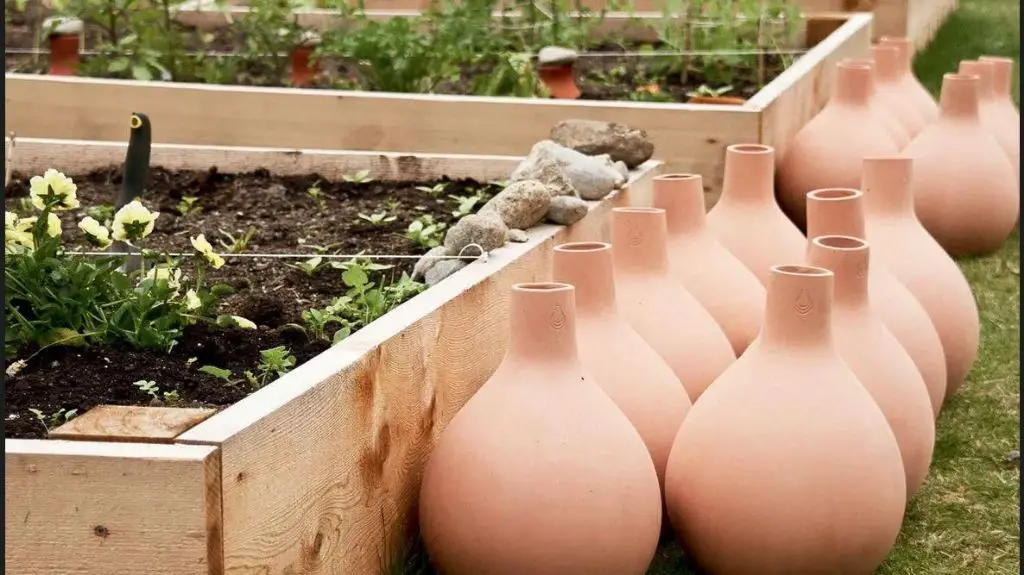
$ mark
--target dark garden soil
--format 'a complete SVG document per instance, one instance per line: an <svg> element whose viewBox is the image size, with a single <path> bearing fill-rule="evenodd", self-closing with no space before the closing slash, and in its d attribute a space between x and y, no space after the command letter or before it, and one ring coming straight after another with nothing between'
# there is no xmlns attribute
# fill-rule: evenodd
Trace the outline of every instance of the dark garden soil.
<svg viewBox="0 0 1024 575"><path fill-rule="evenodd" d="M695 58L689 64L686 79L678 73L667 73L672 57L637 56L639 50L664 50L659 44L644 45L628 42L624 44L608 43L592 46L590 51L603 53L602 57L588 57L585 51L576 65L576 75L583 99L613 101L655 101L686 102L689 94L705 84L716 89L725 77L732 88L725 96L750 98L791 64L778 55L765 55L762 69L757 56L730 56L728 62L707 57ZM226 82L239 85L260 86L287 86L288 56L283 54L276 57L249 58L235 61L233 66L220 64ZM355 66L338 58L325 57L320 62L320 72L309 87L345 89L371 89L364 85ZM473 86L492 71L493 65L485 64L463 69L457 79L442 82L433 89L436 94L471 94ZM5 54L5 70L9 72L30 73L45 73L48 65L48 55ZM27 49L33 47L33 36L21 14L16 14L6 26L5 48ZM228 52L242 40L230 37L226 31L219 31L205 42L206 50ZM200 49L204 44L195 33L182 29L188 49ZM84 48L93 48L99 35L90 33ZM203 81L201 77L185 72L186 81ZM610 52L629 53L621 57L607 56ZM671 68L678 70L680 65L676 63ZM90 58L84 55L83 63Z"/></svg>
<svg viewBox="0 0 1024 575"><path fill-rule="evenodd" d="M229 258L220 270L207 269L207 285L224 282L236 291L223 299L218 313L243 316L259 325L257 331L200 326L189 327L169 354L107 346L84 348L50 347L33 356L34 349L22 350L16 357L32 359L19 373L6 379L5 437L43 437L46 430L28 409L37 409L46 414L75 409L79 415L96 404L147 405L152 398L131 383L141 380L154 380L162 392L178 390L182 406L226 406L254 391L245 381L229 384L197 369L208 364L240 374L257 366L261 350L285 345L301 364L329 347L325 341L310 341L302 332L283 327L289 323L302 323L301 312L310 308L322 308L347 291L339 270L323 264L313 275L287 265L304 260ZM254 230L244 253L295 253L316 255L316 245L336 254L420 254L427 250L405 238L405 230L414 219L429 213L436 221L452 224L458 199L485 190L477 208L496 190L473 180L337 182L314 175L289 177L273 176L263 169L244 174L221 174L214 168L207 171L171 171L153 167L143 202L160 213L153 233L141 243L142 247L170 252L193 252L189 238L203 233L219 253L230 251L218 241L230 242L222 231L237 237ZM102 205L111 206L121 185L120 166L80 175L69 174L78 186L79 210L61 213L64 246L68 249L89 249L76 225L87 209ZM24 215L29 176L15 172L5 194L5 209ZM373 260L393 268L370 275L380 285L411 271L416 259ZM177 209L183 197L195 197L199 212L184 216ZM397 218L392 222L374 225L359 217L384 212ZM444 191L434 196L416 188L443 185ZM319 188L322 207L307 191ZM195 272L184 262L181 269L187 276Z"/></svg>

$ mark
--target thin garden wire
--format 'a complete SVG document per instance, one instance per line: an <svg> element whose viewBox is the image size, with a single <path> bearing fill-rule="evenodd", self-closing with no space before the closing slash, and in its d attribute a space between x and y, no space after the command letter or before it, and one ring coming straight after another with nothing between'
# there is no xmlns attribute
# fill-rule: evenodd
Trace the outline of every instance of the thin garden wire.
<svg viewBox="0 0 1024 575"><path fill-rule="evenodd" d="M419 255L397 254L330 254L308 253L303 254L295 253L216 253L219 257L228 258L275 259L300 259L305 260L317 257L325 259L414 259L462 259L486 261L488 253L479 244L471 243L461 249L458 255L433 255L423 254ZM65 251L66 255L103 257L130 256L139 254L131 252L97 251ZM151 252L155 255L172 257L176 258L192 256L201 256L200 252ZM463 255L470 248L480 249L481 255Z"/></svg>

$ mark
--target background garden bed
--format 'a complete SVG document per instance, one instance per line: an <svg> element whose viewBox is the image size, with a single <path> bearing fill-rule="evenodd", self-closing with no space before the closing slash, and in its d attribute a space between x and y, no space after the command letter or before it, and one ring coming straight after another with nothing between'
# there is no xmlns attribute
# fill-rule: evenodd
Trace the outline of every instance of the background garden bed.
<svg viewBox="0 0 1024 575"><path fill-rule="evenodd" d="M524 155L536 140L545 138L551 126L563 119L582 118L621 122L647 130L668 170L700 173L704 177L709 205L717 201L726 146L739 143L760 143L775 146L781 156L790 140L824 105L830 96L835 65L844 58L866 56L870 45L871 15L808 16L806 34L809 51L742 106L588 101L381 93L196 85L5 74L5 129L23 137L115 140L125 137L124 115L135 110L147 112L155 123L154 140L168 143L366 150L406 149L418 153L474 153Z"/></svg>
<svg viewBox="0 0 1024 575"><path fill-rule="evenodd" d="M374 575L402 552L408 539L422 465L437 434L501 361L507 340L507 297L511 284L548 277L551 251L556 242L607 239L608 211L628 200L625 192L591 203L591 213L571 228L547 225L529 229L529 242L506 245L409 301L273 383L174 438L173 444L104 442L102 434L93 441L7 440L5 448L5 488L20 497L8 499L5 511L7 567L19 573L146 573L178 575L230 572L312 572ZM263 164L276 173L320 173L329 178L368 168L375 178L434 179L444 175L488 180L508 176L519 157L416 156L307 150L225 149L191 146L155 146L152 163L176 170L215 164L223 171ZM124 156L124 144L88 142L53 142L18 139L16 153L20 169L33 172L56 165L71 173L111 164ZM644 192L661 164L650 161L631 174L630 192Z"/></svg>

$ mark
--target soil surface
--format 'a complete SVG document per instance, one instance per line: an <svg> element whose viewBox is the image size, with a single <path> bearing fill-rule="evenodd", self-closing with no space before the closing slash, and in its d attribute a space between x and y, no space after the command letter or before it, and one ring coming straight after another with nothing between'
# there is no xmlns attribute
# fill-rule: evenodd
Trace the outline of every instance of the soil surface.
<svg viewBox="0 0 1024 575"><path fill-rule="evenodd" d="M257 331L198 326L190 327L169 354L105 346L87 348L51 347L32 357L34 349L21 350L16 357L31 358L25 368L6 380L5 437L42 437L46 430L28 409L37 409L46 414L75 409L81 414L97 403L146 405L152 397L131 384L142 379L155 381L161 392L178 390L182 406L225 406L237 401L254 390L245 381L229 384L197 369L206 364L229 370L237 377L258 365L260 350L285 345L301 364L329 347L325 341L309 341L301 331L284 328L287 323L302 323L301 312L310 308L321 308L346 291L340 271L324 264L311 275L288 265L304 260L229 258L220 270L207 269L207 285L224 282L236 291L223 299L218 313L240 315L258 324ZM239 237L254 231L243 253L295 253L317 255L316 247L326 248L328 254L421 254L427 250L404 237L408 224L424 214L451 225L461 197L481 196L474 208L480 207L497 188L471 180L415 182L372 181L364 182L331 181L316 175L282 177L260 170L244 174L221 174L214 168L207 171L171 171L153 167L143 202L160 213L153 233L140 244L145 248L173 252L193 252L189 239L202 232L219 253L230 251L219 242L232 243L221 231ZM76 225L90 207L113 205L121 183L120 166L78 175L69 174L77 185L81 209L61 213L66 249L89 249ZM26 215L27 175L15 173L5 195L5 209ZM416 259L374 259L375 263L394 266L370 275L380 286L411 271ZM193 197L199 212L183 215L178 209L183 197ZM359 216L385 212L395 220L374 225ZM434 195L415 187L444 188ZM307 192L319 188L319 203Z"/></svg>
<svg viewBox="0 0 1024 575"><path fill-rule="evenodd" d="M728 68L730 91L724 96L750 98L794 61L794 56L767 55L761 63L756 56L731 56L728 61L714 61L709 57L694 58L687 67L686 77L666 71L674 56L635 55L642 50L658 51L667 49L659 44L641 44L628 42L597 44L583 53L575 67L582 100L612 100L686 102L689 94L713 78L710 65ZM218 64L208 64L221 70L214 77L193 66L175 76L187 82L205 82L204 78L220 77L215 81L252 86L287 86L288 55L282 54L274 57L235 59L228 57ZM319 74L312 80L312 88L366 89L354 63L328 56L319 60ZM458 78L438 84L433 92L444 94L471 94L473 86L490 73L494 65L485 63L462 69ZM232 36L230 32L222 30L203 40L195 33L182 27L185 47L192 50L204 49L231 53L232 47L244 43L244 38ZM6 26L5 49L33 49L34 39L23 13L14 13ZM5 71L24 73L46 73L49 57L45 54L37 56L8 53L5 57ZM101 35L94 30L87 34L86 49L95 48ZM127 71L117 74L104 74L112 77L129 78ZM588 57L586 52L602 53L601 57ZM716 88L719 81L713 79L707 87ZM607 55L615 52L629 53L621 57ZM78 74L91 74L83 68ZM90 57L83 56L83 67Z"/></svg>

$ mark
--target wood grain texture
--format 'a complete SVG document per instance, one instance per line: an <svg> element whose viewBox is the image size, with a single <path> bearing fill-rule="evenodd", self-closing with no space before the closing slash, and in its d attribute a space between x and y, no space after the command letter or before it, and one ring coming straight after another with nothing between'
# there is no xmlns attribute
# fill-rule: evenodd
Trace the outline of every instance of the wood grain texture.
<svg viewBox="0 0 1024 575"><path fill-rule="evenodd" d="M628 201L626 193L594 203L585 219L570 228L546 225L531 229L527 244L510 244L493 252L487 262L475 262L299 368L181 436L178 441L221 446L223 462L225 572L233 575L273 573L376 575L393 550L402 549L413 525L422 470L433 443L457 411L488 378L503 358L507 342L508 294L512 284L549 278L552 247L564 241L608 239L609 210ZM652 161L634 178L630 193L650 194L650 179L661 167Z"/></svg>
<svg viewBox="0 0 1024 575"><path fill-rule="evenodd" d="M781 161L792 138L824 107L831 95L836 65L845 58L868 56L871 42L871 25L873 18L871 14L858 14L849 17L839 28L814 48L814 57L801 59L778 79L785 89L776 94L762 92L756 96L757 104L764 106L761 118L760 142L775 147L777 161ZM762 94L766 100L761 101Z"/></svg>
<svg viewBox="0 0 1024 575"><path fill-rule="evenodd" d="M222 572L220 482L220 458L216 447L204 446L82 442L6 439L5 450L5 573L24 575L210 575Z"/></svg>
<svg viewBox="0 0 1024 575"><path fill-rule="evenodd" d="M412 181L438 178L442 176L488 180L506 179L522 157L448 154L413 154L394 152L362 152L356 151L214 146L174 144L152 144L151 165L173 170L187 169L202 170L215 166L223 173L242 172L263 168L278 175L299 175L317 173L328 178L337 179L364 169L379 180ZM38 174L49 168L56 168L70 175L123 163L128 142L116 142L25 138L18 137L13 162L15 172Z"/></svg>
<svg viewBox="0 0 1024 575"><path fill-rule="evenodd" d="M727 145L755 141L758 133L758 111L734 106L725 106L378 93L277 88L256 88L5 74L5 127L21 137L122 141L127 138L127 119L132 111L145 111L152 121L154 141L162 143L285 148L364 150L402 150L419 155L425 153L526 155L535 142L547 137L552 126L560 120L575 118L615 121L646 129L656 147L656 157L666 162L671 170L701 173L712 187L721 179L721 165Z"/></svg>
<svg viewBox="0 0 1024 575"><path fill-rule="evenodd" d="M158 443L171 443L177 436L216 413L216 409L202 408L181 408L138 406L99 405L48 433L49 439L135 442Z"/></svg>

